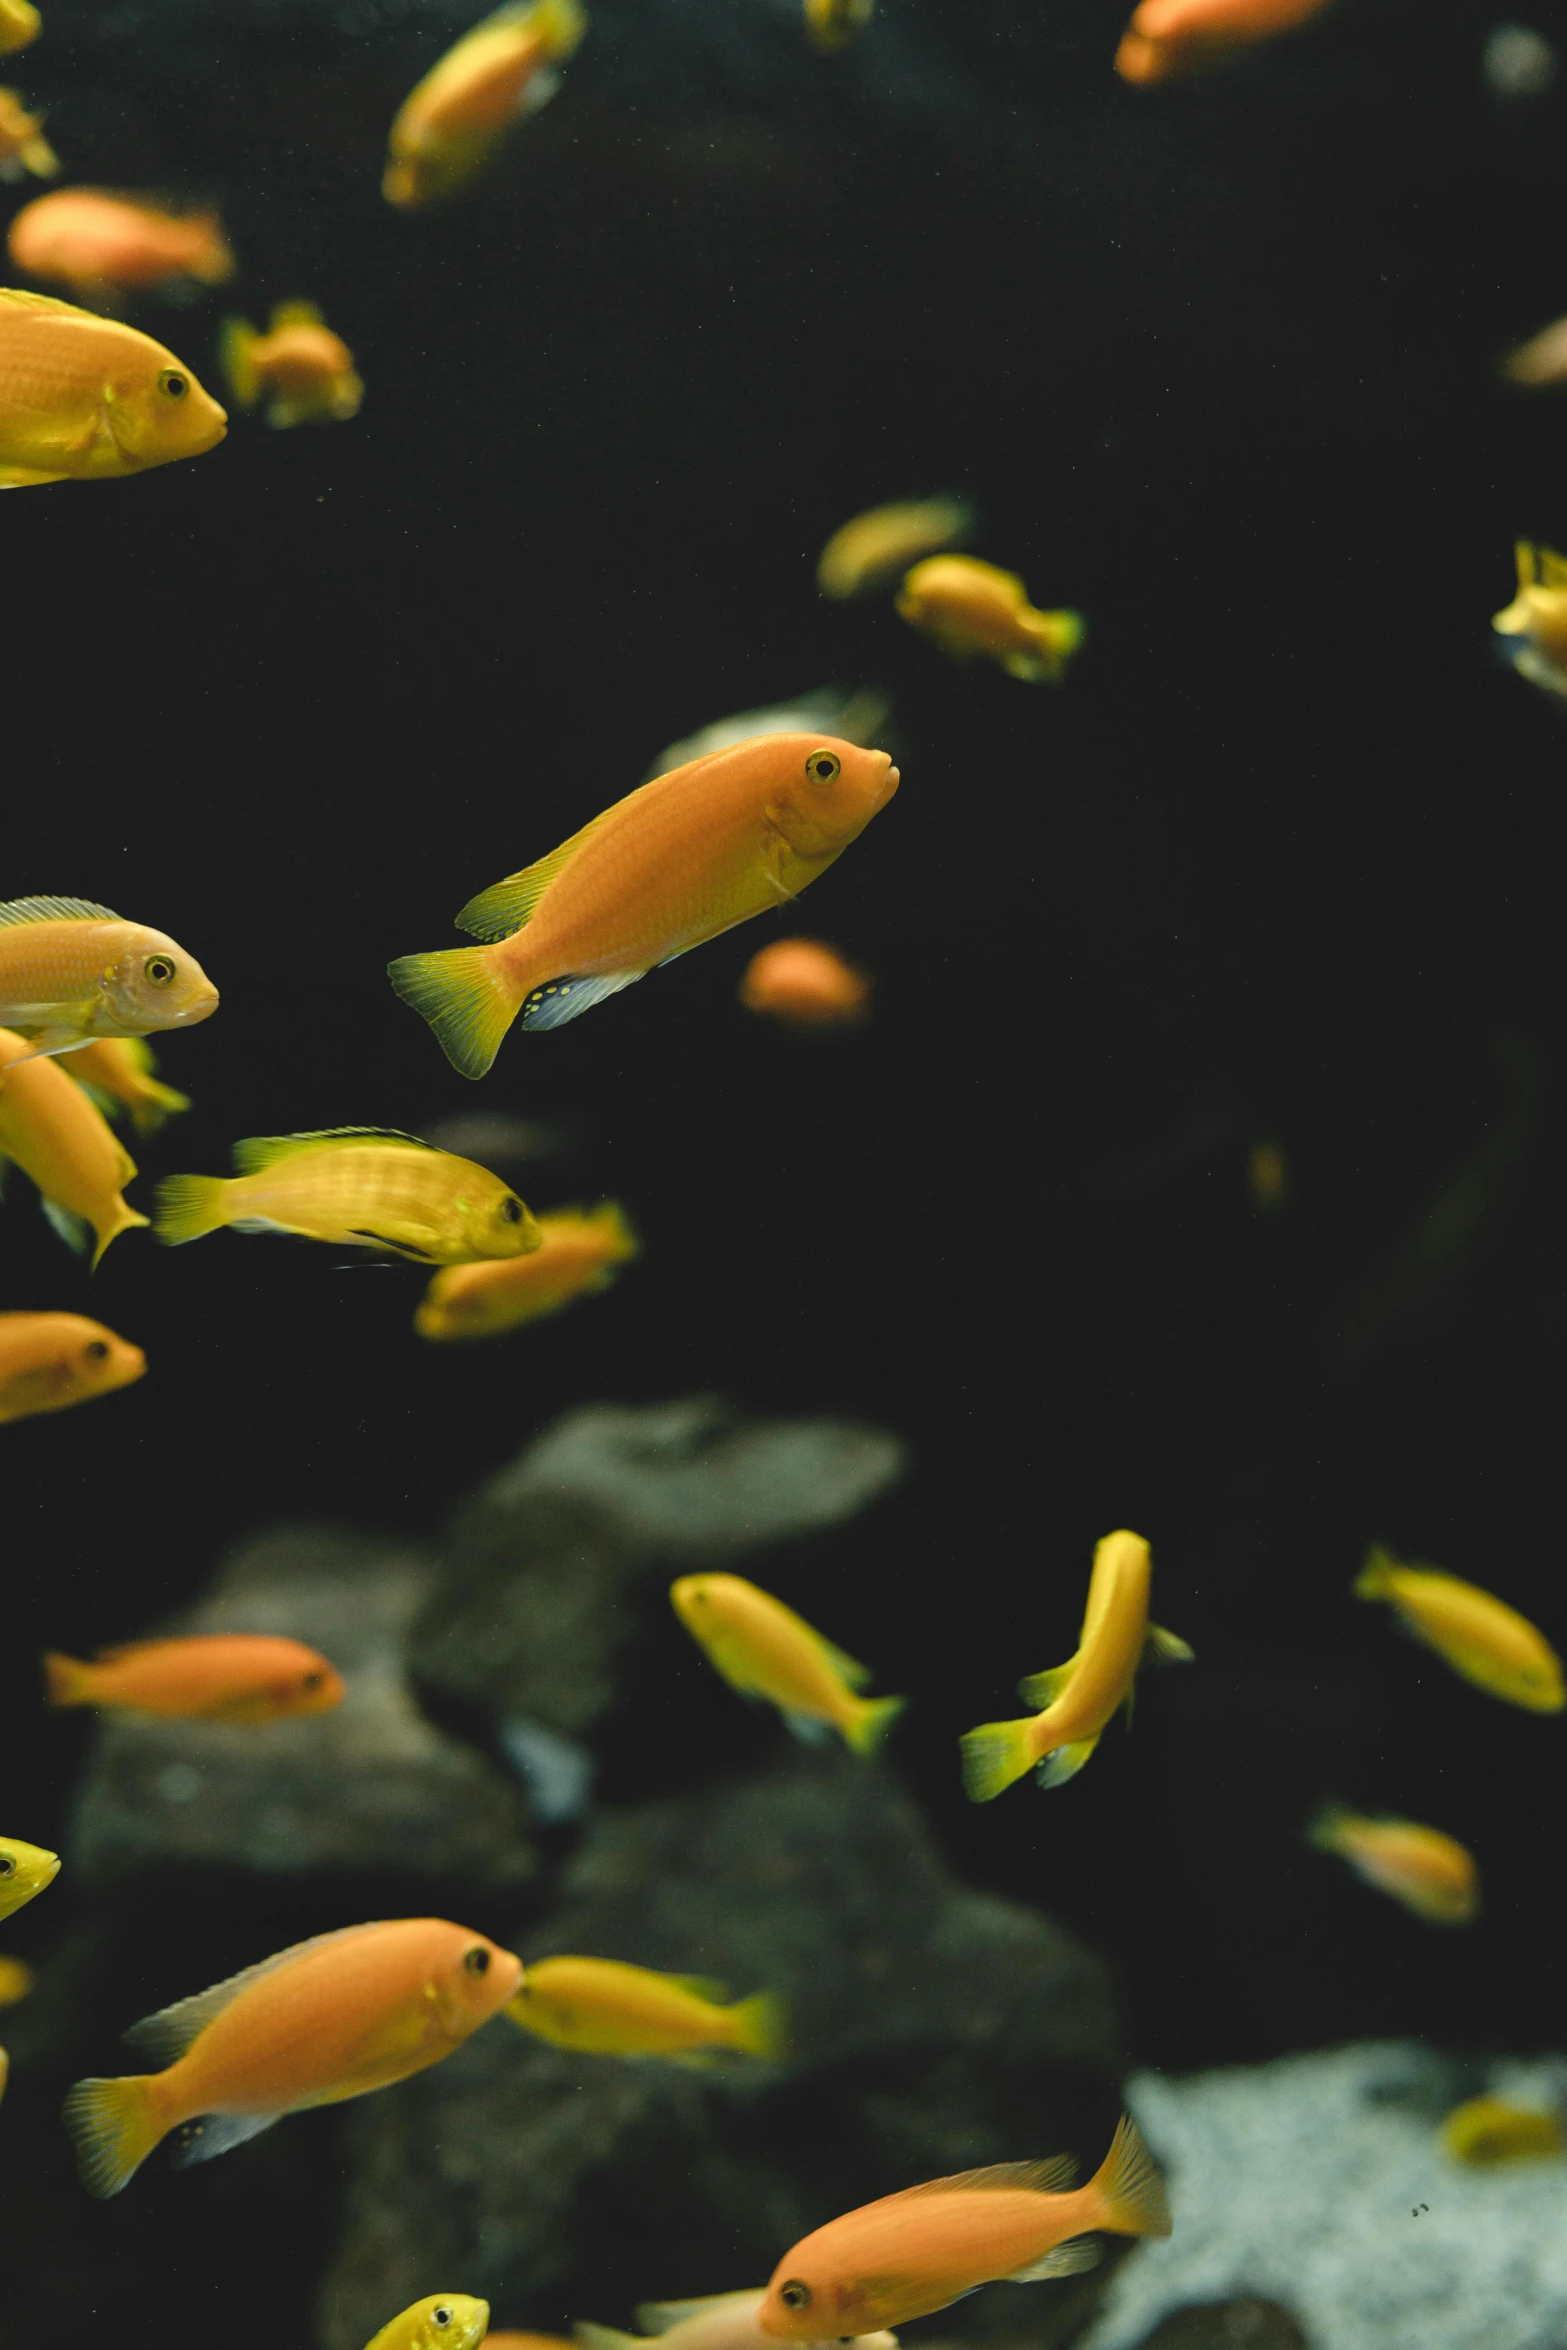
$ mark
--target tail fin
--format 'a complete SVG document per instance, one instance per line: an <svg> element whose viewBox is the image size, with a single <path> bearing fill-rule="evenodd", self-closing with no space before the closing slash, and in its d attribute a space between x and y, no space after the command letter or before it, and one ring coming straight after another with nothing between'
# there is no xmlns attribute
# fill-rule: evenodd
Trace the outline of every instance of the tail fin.
<svg viewBox="0 0 1567 2350"><path fill-rule="evenodd" d="M151 1219L128 1206L122 1196L116 1195L113 1209L103 1225L96 1228L96 1245L91 1258L91 1269L95 1271L111 1242L123 1232L132 1229L149 1227Z"/></svg>
<svg viewBox="0 0 1567 2350"><path fill-rule="evenodd" d="M159 1131L169 1118L187 1112L192 1107L191 1098L151 1077L145 1079L139 1098L130 1105L130 1113L138 1135L149 1136Z"/></svg>
<svg viewBox="0 0 1567 2350"><path fill-rule="evenodd" d="M861 1756L873 1756L880 1748L909 1701L904 1696L894 1696L861 1701L844 1730L845 1740L852 1751Z"/></svg>
<svg viewBox="0 0 1567 2350"><path fill-rule="evenodd" d="M1322 1806L1307 1825L1304 1839L1314 1849L1341 1855L1343 1849L1343 1830L1349 1815L1341 1805L1330 1801Z"/></svg>
<svg viewBox="0 0 1567 2350"><path fill-rule="evenodd" d="M964 1735L960 1742L964 1789L969 1801L977 1803L991 1800L1026 1774L1037 1760L1032 1744L1033 1716L1018 1720L985 1724Z"/></svg>
<svg viewBox="0 0 1567 2350"><path fill-rule="evenodd" d="M20 148L20 160L27 170L38 177L53 177L58 175L60 168L59 159L45 138L35 133Z"/></svg>
<svg viewBox="0 0 1567 2350"><path fill-rule="evenodd" d="M1352 1587L1352 1596L1369 1601L1383 1600L1393 1596L1393 1577L1400 1562L1380 1544L1374 1544L1369 1550L1364 1564Z"/></svg>
<svg viewBox="0 0 1567 2350"><path fill-rule="evenodd" d="M1110 2232L1138 2236L1168 2236L1173 2229L1163 2177L1131 2117L1123 2114L1104 2162L1090 2184L1090 2192L1097 2191L1102 2203L1097 2227Z"/></svg>
<svg viewBox="0 0 1567 2350"><path fill-rule="evenodd" d="M388 976L397 995L428 1021L449 1061L461 1074L477 1080L491 1068L501 1042L519 1011L522 996L495 973L488 947L480 946L407 955L388 965Z"/></svg>
<svg viewBox="0 0 1567 2350"><path fill-rule="evenodd" d="M181 1245L221 1228L227 1220L226 1197L228 1186L226 1179L194 1175L175 1175L164 1179L158 1187L153 1228L158 1239L168 1246Z"/></svg>
<svg viewBox="0 0 1567 2350"><path fill-rule="evenodd" d="M578 0L540 0L533 17L535 26L545 46L547 56L553 61L559 61L572 54L582 40L587 30L587 17Z"/></svg>
<svg viewBox="0 0 1567 2350"><path fill-rule="evenodd" d="M46 1681L46 1696L48 1704L57 1708L91 1704L92 1666L58 1652L47 1652L43 1659Z"/></svg>
<svg viewBox="0 0 1567 2350"><path fill-rule="evenodd" d="M61 2113L74 2148L80 2181L90 2194L104 2201L120 2192L166 2132L155 2111L152 2092L155 2074L107 2079L89 2078L76 2083L69 2093Z"/></svg>
<svg viewBox="0 0 1567 2350"><path fill-rule="evenodd" d="M746 2053L769 2059L781 2059L788 2054L787 2008L778 1995L762 1993L738 2002L729 2011L736 2028L736 2047Z"/></svg>
<svg viewBox="0 0 1567 2350"><path fill-rule="evenodd" d="M607 1262L617 1264L634 1259L641 1254L641 1245L637 1234L618 1203L609 1202L592 1212L592 1220L603 1237L608 1253Z"/></svg>
<svg viewBox="0 0 1567 2350"><path fill-rule="evenodd" d="M240 407L250 408L259 400L262 387L259 373L253 357L254 348L260 338L247 320L232 316L223 322L220 334L220 362L234 399Z"/></svg>

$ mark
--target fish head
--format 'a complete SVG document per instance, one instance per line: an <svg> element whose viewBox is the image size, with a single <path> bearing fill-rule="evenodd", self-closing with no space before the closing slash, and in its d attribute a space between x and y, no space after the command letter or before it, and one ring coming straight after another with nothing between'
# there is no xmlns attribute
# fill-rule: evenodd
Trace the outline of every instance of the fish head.
<svg viewBox="0 0 1567 2350"><path fill-rule="evenodd" d="M762 2334L798 2342L840 2342L854 2337L857 2330L851 2310L858 2296L855 2287L838 2279L819 2259L813 2259L809 2238L784 2257L769 2284L756 2317Z"/></svg>
<svg viewBox="0 0 1567 2350"><path fill-rule="evenodd" d="M858 836L897 790L900 776L889 754L826 735L787 735L770 738L765 747L773 786L766 812L769 823L799 857L809 860L831 860Z"/></svg>
<svg viewBox="0 0 1567 2350"><path fill-rule="evenodd" d="M453 1261L503 1260L533 1253L543 1245L543 1230L523 1201L498 1177L470 1162L453 1160L453 1169L462 1169L473 1180L457 1184L453 1199L461 1245L453 1249Z"/></svg>
<svg viewBox="0 0 1567 2350"><path fill-rule="evenodd" d="M341 1703L346 1692L346 1682L328 1660L312 1651L307 1651L296 1670L278 1683L275 1693L279 1712L294 1715L313 1715L333 1710Z"/></svg>
<svg viewBox="0 0 1567 2350"><path fill-rule="evenodd" d="M721 1630L727 1613L725 1604L739 1583L739 1578L719 1573L692 1573L677 1579L671 1587L670 1598L676 1613L688 1631L700 1642L706 1642Z"/></svg>
<svg viewBox="0 0 1567 2350"><path fill-rule="evenodd" d="M105 393L104 412L108 430L122 458L134 471L201 455L217 445L227 435L227 413L184 364L151 338L135 335L123 363L114 368Z"/></svg>
<svg viewBox="0 0 1567 2350"><path fill-rule="evenodd" d="M73 1341L71 1366L77 1391L84 1396L111 1392L139 1380L146 1371L146 1356L141 1348L125 1340L102 1324L83 1322L83 1335Z"/></svg>
<svg viewBox="0 0 1567 2350"><path fill-rule="evenodd" d="M55 1854L16 1839L0 1838L0 1919L11 1915L48 1887L60 1871L60 1860Z"/></svg>
<svg viewBox="0 0 1567 2350"><path fill-rule="evenodd" d="M522 1961L479 1934L463 1931L455 1944L455 1954L436 1978L432 1988L434 2002L444 2027L454 2040L463 2040L498 2013L517 1995L523 1980Z"/></svg>
<svg viewBox="0 0 1567 2350"><path fill-rule="evenodd" d="M218 992L194 958L167 935L142 925L123 925L120 952L101 980L101 1016L107 1032L141 1035L151 1031L190 1026L210 1016L218 1006Z"/></svg>
<svg viewBox="0 0 1567 2350"><path fill-rule="evenodd" d="M377 2334L368 2350L475 2350L487 2333L490 2310L487 2301L462 2294L438 2293L425 2298L401 2313Z"/></svg>

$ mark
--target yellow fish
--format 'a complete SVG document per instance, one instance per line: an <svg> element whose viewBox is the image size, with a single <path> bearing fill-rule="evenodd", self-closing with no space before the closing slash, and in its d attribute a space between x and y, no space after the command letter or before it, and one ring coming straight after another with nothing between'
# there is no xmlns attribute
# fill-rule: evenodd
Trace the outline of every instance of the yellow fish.
<svg viewBox="0 0 1567 2350"><path fill-rule="evenodd" d="M55 1854L18 1840L0 1837L0 1921L13 1915L52 1883L59 1872L61 1863Z"/></svg>
<svg viewBox="0 0 1567 2350"><path fill-rule="evenodd" d="M793 1734L812 1744L837 1731L856 1754L871 1755L878 1749L907 1703L905 1697L862 1698L855 1692L872 1677L871 1670L847 1656L783 1603L743 1578L728 1573L698 1573L679 1578L670 1590L676 1614L719 1672L740 1694L776 1704Z"/></svg>
<svg viewBox="0 0 1567 2350"><path fill-rule="evenodd" d="M804 0L804 14L807 31L813 45L825 53L835 53L866 28L873 16L875 0Z"/></svg>
<svg viewBox="0 0 1567 2350"><path fill-rule="evenodd" d="M894 794L900 778L888 755L833 737L781 734L748 740L660 775L608 809L546 857L480 894L459 912L456 923L487 945L400 957L388 967L395 992L429 1021L450 1062L466 1077L482 1077L519 1012L525 1031L559 1027L663 964L761 912L788 902L835 861Z"/></svg>
<svg viewBox="0 0 1567 2350"><path fill-rule="evenodd" d="M786 2037L783 2003L764 1993L728 2005L726 1986L703 1978L674 1975L603 1959L559 1956L531 1963L506 2012L513 2022L551 2044L586 2054L666 2057L680 2061L701 2060L701 2052L723 2049L773 2059L785 2053Z"/></svg>
<svg viewBox="0 0 1567 2350"><path fill-rule="evenodd" d="M1367 1884L1387 1893L1428 1922L1454 1924L1470 1923L1479 1911L1479 1887L1477 1866L1466 1848L1440 1830L1396 1816L1363 1816L1336 1805L1326 1806L1307 1831L1309 1844L1345 1859Z"/></svg>
<svg viewBox="0 0 1567 2350"><path fill-rule="evenodd" d="M294 301L275 306L265 336L238 317L224 322L220 352L231 390L239 405L248 408L269 395L267 422L275 429L288 429L304 423L348 422L359 412L365 390L347 346L325 323L320 311L312 302Z"/></svg>
<svg viewBox="0 0 1567 2350"><path fill-rule="evenodd" d="M538 1218L541 1246L527 1257L506 1261L448 1266L434 1276L413 1319L420 1336L437 1341L475 1340L501 1335L564 1309L577 1298L611 1287L617 1267L639 1254L638 1243L618 1205L610 1203L593 1210L565 1209L547 1212Z"/></svg>
<svg viewBox="0 0 1567 2350"><path fill-rule="evenodd" d="M1522 539L1515 544L1517 595L1512 603L1493 617L1492 629L1504 639L1503 650L1514 668L1531 683L1557 694L1567 695L1567 559L1548 548Z"/></svg>
<svg viewBox="0 0 1567 2350"><path fill-rule="evenodd" d="M486 2337L491 2306L486 2301L465 2295L442 2293L427 2297L408 2308L380 2329L366 2350L475 2350Z"/></svg>
<svg viewBox="0 0 1567 2350"><path fill-rule="evenodd" d="M145 1373L144 1352L96 1321L72 1313L0 1311L0 1424L68 1408L135 1382Z"/></svg>
<svg viewBox="0 0 1567 2350"><path fill-rule="evenodd" d="M989 1801L1035 1766L1041 1787L1063 1785L1083 1767L1119 1705L1131 1708L1135 1673L1143 1662L1191 1662L1192 1652L1185 1642L1147 1620L1152 1555L1146 1540L1128 1530L1108 1534L1096 1546L1078 1651L1062 1666L1021 1681L1018 1694L1045 1709L1033 1717L982 1725L961 1739L965 1791L973 1802Z"/></svg>
<svg viewBox="0 0 1567 2350"><path fill-rule="evenodd" d="M540 1248L543 1234L529 1210L497 1175L409 1136L386 1130L351 1127L289 1136L248 1139L234 1145L235 1179L178 1174L161 1182L153 1227L164 1243L178 1246L228 1225L242 1232L279 1233L367 1248L428 1264L457 1264L481 1258L515 1258Z"/></svg>
<svg viewBox="0 0 1567 2350"><path fill-rule="evenodd" d="M106 1115L112 1118L122 1111L127 1112L138 1134L146 1136L158 1132L167 1120L190 1109L190 1099L157 1080L155 1055L142 1037L104 1037L70 1051L61 1062L68 1074L86 1089Z"/></svg>
<svg viewBox="0 0 1567 2350"><path fill-rule="evenodd" d="M538 110L560 87L554 68L572 54L586 33L587 19L577 0L518 0L479 22L443 57L407 98L392 125L382 194L394 206L411 210L452 195L489 164L514 122Z"/></svg>
<svg viewBox="0 0 1567 2350"><path fill-rule="evenodd" d="M986 657L997 662L1009 676L1031 683L1060 683L1085 634L1082 616L1070 610L1039 611L1029 604L1023 579L974 557L949 554L934 556L910 569L897 600L897 612L954 658Z"/></svg>
<svg viewBox="0 0 1567 2350"><path fill-rule="evenodd" d="M97 1241L90 1261L95 1270L110 1242L121 1232L147 1225L148 1219L125 1204L122 1187L138 1173L135 1165L84 1091L65 1076L55 1060L37 1057L28 1041L0 1027L0 1154L16 1162L38 1187L46 1216L67 1245L84 1254L88 1229Z"/></svg>
<svg viewBox="0 0 1567 2350"><path fill-rule="evenodd" d="M1457 1577L1432 1568L1405 1566L1381 1547L1374 1547L1352 1589L1358 1599L1390 1602L1407 1632L1437 1652L1459 1675L1499 1699L1534 1712L1555 1713L1567 1706L1561 1661L1537 1628L1519 1613L1484 1590Z"/></svg>
<svg viewBox="0 0 1567 2350"><path fill-rule="evenodd" d="M29 172L40 177L54 176L59 170L58 158L42 135L41 119L28 113L16 91L0 86L0 181L16 181Z"/></svg>
<svg viewBox="0 0 1567 2350"><path fill-rule="evenodd" d="M0 55L8 54L31 43L41 31L41 15L31 0L0 0Z"/></svg>
<svg viewBox="0 0 1567 2350"><path fill-rule="evenodd" d="M919 558L956 542L973 526L973 510L965 501L950 496L889 504L867 510L841 526L827 542L817 563L817 584L822 594L840 601L890 583Z"/></svg>
<svg viewBox="0 0 1567 2350"><path fill-rule="evenodd" d="M0 490L62 481L114 479L209 451L226 435L227 416L183 363L150 336L52 297L0 288Z"/></svg>
<svg viewBox="0 0 1567 2350"><path fill-rule="evenodd" d="M95 1037L135 1037L198 1023L216 1011L219 994L194 958L163 932L121 919L105 907L73 898L35 897L0 905L0 1024L31 1036L35 1053L58 1054ZM5 296L0 293L0 339L3 335Z"/></svg>
<svg viewBox="0 0 1567 2350"><path fill-rule="evenodd" d="M33 1970L23 1960L0 1954L0 2009L18 2004L30 1995L36 1980Z"/></svg>
<svg viewBox="0 0 1567 2350"><path fill-rule="evenodd" d="M1560 2117L1551 2111L1519 2107L1492 2096L1478 2096L1459 2105L1446 2116L1439 2134L1444 2148L1453 2158L1476 2167L1498 2166L1517 2161L1560 2156L1567 2148Z"/></svg>

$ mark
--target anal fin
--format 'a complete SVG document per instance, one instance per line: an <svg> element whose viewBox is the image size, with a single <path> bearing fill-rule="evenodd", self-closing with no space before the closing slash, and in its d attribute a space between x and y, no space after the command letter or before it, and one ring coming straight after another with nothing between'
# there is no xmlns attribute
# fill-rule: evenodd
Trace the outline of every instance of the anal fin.
<svg viewBox="0 0 1567 2350"><path fill-rule="evenodd" d="M1040 1763L1036 1772L1037 1783L1046 1790L1064 1784L1078 1773L1090 1758L1098 1742L1098 1735L1057 1748Z"/></svg>
<svg viewBox="0 0 1567 2350"><path fill-rule="evenodd" d="M1022 2283L1040 2281L1083 2272L1098 2265L1102 2257L1102 2248L1093 2237L1079 2236L1057 2246L1029 2266L1013 2274L1007 2281Z"/></svg>
<svg viewBox="0 0 1567 2350"><path fill-rule="evenodd" d="M601 974L567 974L535 989L525 1001L519 1018L524 1031L545 1031L561 1027L646 975L642 969Z"/></svg>
<svg viewBox="0 0 1567 2350"><path fill-rule="evenodd" d="M184 2169L212 2160L257 2136L283 2117L276 2113L263 2115L207 2115L186 2124L176 2135L170 2154L171 2168Z"/></svg>
<svg viewBox="0 0 1567 2350"><path fill-rule="evenodd" d="M792 1735L801 1743L810 1746L822 1746L831 1742L834 1734L830 1725L812 1716L781 1708L783 1721Z"/></svg>

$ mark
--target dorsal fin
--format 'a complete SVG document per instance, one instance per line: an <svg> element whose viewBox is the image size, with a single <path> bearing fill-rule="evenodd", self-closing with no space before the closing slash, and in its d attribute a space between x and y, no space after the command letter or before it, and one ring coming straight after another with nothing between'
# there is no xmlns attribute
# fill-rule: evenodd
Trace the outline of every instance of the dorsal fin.
<svg viewBox="0 0 1567 2350"><path fill-rule="evenodd" d="M323 323L323 314L318 305L309 300L285 301L274 306L271 316L269 331L274 332L292 325L319 325Z"/></svg>
<svg viewBox="0 0 1567 2350"><path fill-rule="evenodd" d="M96 324L103 323L98 315L58 298L20 289L0 288L0 306L27 309L91 320Z"/></svg>
<svg viewBox="0 0 1567 2350"><path fill-rule="evenodd" d="M1059 2155L1041 2160L1010 2162L984 2167L921 2183L888 2200L905 2200L947 2192L1029 2191L1042 2193L1067 2192L1077 2183L1078 2164L1072 2155Z"/></svg>
<svg viewBox="0 0 1567 2350"><path fill-rule="evenodd" d="M765 2295L765 2288L750 2289L679 2301L639 2305L635 2313L637 2322L646 2335L659 2336L692 2318L714 2313L723 2308L739 2308L743 2305L759 2306Z"/></svg>
<svg viewBox="0 0 1567 2350"><path fill-rule="evenodd" d="M183 2055L196 2039L234 2000L259 1980L313 1950L364 1932L363 1925L334 1931L292 1946L220 1983L176 2003L130 2026L122 2036L125 2043L157 2065L170 2065Z"/></svg>
<svg viewBox="0 0 1567 2350"><path fill-rule="evenodd" d="M343 1127L285 1136L251 1138L237 1142L232 1149L235 1168L242 1175L256 1174L287 1158L323 1144L373 1141L385 1144L400 1145L426 1152L436 1151L436 1147L402 1131L365 1127Z"/></svg>
<svg viewBox="0 0 1567 2350"><path fill-rule="evenodd" d="M605 810L545 857L487 889L468 902L455 916L455 926L488 944L510 936L528 923L544 894L587 841L642 792L655 788L650 783ZM660 777L654 783L664 783L669 779Z"/></svg>
<svg viewBox="0 0 1567 2350"><path fill-rule="evenodd" d="M38 896L0 904L0 926L19 926L51 921L121 920L119 916L102 904L68 897ZM24 297L38 302L48 309L70 311L73 307L45 297ZM22 299L22 297L0 293L0 299Z"/></svg>
<svg viewBox="0 0 1567 2350"><path fill-rule="evenodd" d="M694 1975L672 1974L664 1978L680 1989L711 2004L721 2004L729 1998L729 1985L723 1980Z"/></svg>

